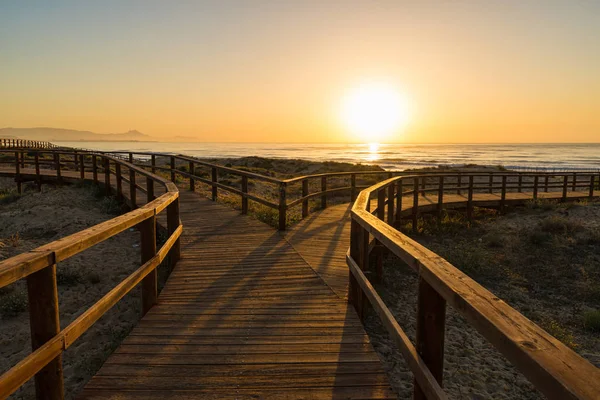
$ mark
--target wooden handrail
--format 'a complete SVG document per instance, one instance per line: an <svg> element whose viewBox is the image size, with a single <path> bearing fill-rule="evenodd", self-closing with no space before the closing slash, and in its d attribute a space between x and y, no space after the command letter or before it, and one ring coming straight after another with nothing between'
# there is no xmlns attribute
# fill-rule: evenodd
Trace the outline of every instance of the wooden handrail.
<svg viewBox="0 0 600 400"><path fill-rule="evenodd" d="M211 198L216 201L219 197L219 189L240 196L242 214L248 213L248 202L252 201L271 208L282 214L279 218L279 230L286 230L287 214L293 207L302 206L302 219L310 214L309 200L320 197L320 208L327 208L327 198L334 193L348 193L351 201L355 199L357 192L366 186L357 186L357 176L367 177L386 176L401 176L407 181L424 176L428 179L421 179L420 193L431 193L438 192L437 183L432 182L442 177L446 182L444 193L454 192L458 194L469 191L468 176L479 177L489 177L489 183L475 182L473 190L486 190L490 193L502 189L501 180L506 179L506 192L514 189L522 191L529 188L535 191L546 191L556 188L566 189L564 183L550 183L550 177L558 178L563 177L569 182L567 189L590 187L586 180L577 180L577 178L598 174L599 171L525 172L512 171L466 172L412 171L407 172L391 171L366 171L334 172L308 175L286 179L281 179L207 162L196 158L179 154L147 152L133 152L123 151L94 153L84 149L61 149L60 154L70 158L61 162L60 166L72 164L81 171L86 166L78 167L75 159L83 154L89 155L109 154L118 159L127 160L140 169L136 174L140 175L162 171L168 173L173 181L178 175L188 180L190 190L195 190L196 183L207 184L211 189ZM273 185L275 199L248 193L248 180L255 180ZM230 174L241 177L241 188L219 181L219 174ZM332 187L327 182L334 177L350 177L350 186ZM198 166L210 169L210 178L200 176L195 172ZM537 189L525 180L533 180L536 176L544 179L544 187L538 184ZM310 180L316 180L320 185L320 190L309 192ZM37 166L56 165L55 160L47 160L39 159ZM133 184L124 178L133 190L134 186L144 193L146 191L133 178ZM292 186L297 183L301 183L300 196L296 194L292 195ZM168 158L167 166L156 165L156 157ZM19 158L24 169L27 155L23 152ZM177 163L188 167L189 172L177 169ZM93 167L93 160L89 159L92 164L92 172L100 170L102 166ZM150 164L144 164L135 160L147 160ZM410 195L413 191L407 190L404 195ZM57 149L43 152L51 154ZM136 204L137 199L132 199L132 204Z"/></svg>
<svg viewBox="0 0 600 400"><path fill-rule="evenodd" d="M122 168L129 170L130 182L135 183L135 175L146 176L148 187L148 203L136 209L135 196L137 185L133 186L131 195L132 211L84 230L0 262L0 288L24 278L28 283L33 352L22 361L0 376L0 398L5 398L35 375L37 398L63 398L62 353L94 323L138 284L142 282L143 313L155 304L157 299L156 268L169 254L172 264L179 259L179 238L182 232L182 226L179 216L179 192L175 184L121 159L106 154L86 153L93 160L100 159L101 163L94 163L93 181L97 182L97 171L103 171L105 176L104 182L106 193L110 193L111 162L114 166L117 177L117 196L123 197L120 183L124 178L120 176ZM143 265L119 284L65 328L60 331L57 295L56 269L57 264L125 230L138 225L142 237L141 248ZM169 237L160 249L156 252L156 215L167 209L167 221ZM60 154L67 154L58 150L52 150L56 172L55 179L59 180L64 177L61 170ZM150 196L154 183L161 184L166 192L158 197ZM22 172L20 155L17 151L14 174L18 181ZM39 155L44 153L36 149L35 153L37 181L41 183L42 177L39 167ZM80 178L86 179L82 154L81 161L74 157L74 162L81 171Z"/></svg>
<svg viewBox="0 0 600 400"><path fill-rule="evenodd" d="M397 230L383 219L383 215L374 216L369 210L368 204L373 194L388 192L386 202L394 198L392 191L386 189L402 187L402 182L412 178L414 185L413 219L419 206L419 177L401 176L388 179L372 186L360 193L351 210L351 242L347 262L351 272L348 298L359 314L363 313L363 295L368 298L402 352L416 378L415 398L441 398L427 375L435 376L441 387L441 374L440 367L443 363L444 328L446 303L453 307L494 346L502 353L549 399L600 399L600 370L581 357L444 259ZM416 353L412 351L411 344L406 343L405 335L362 272L367 268L369 261L368 249L370 236L398 257L420 275ZM472 203L474 174L463 174L463 180L467 175L469 183L468 203ZM589 184L591 197L595 183L596 173L590 175ZM387 219L396 221L402 210L400 205L391 211L397 215Z"/></svg>

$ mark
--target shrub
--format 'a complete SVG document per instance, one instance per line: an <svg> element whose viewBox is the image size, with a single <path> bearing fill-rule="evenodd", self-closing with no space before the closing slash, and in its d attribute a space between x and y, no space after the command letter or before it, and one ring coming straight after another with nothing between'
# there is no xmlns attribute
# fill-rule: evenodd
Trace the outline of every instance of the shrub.
<svg viewBox="0 0 600 400"><path fill-rule="evenodd" d="M73 286L83 281L81 274L77 271L66 269L59 269L57 272L57 284L63 286Z"/></svg>
<svg viewBox="0 0 600 400"><path fill-rule="evenodd" d="M600 332L600 310L593 310L585 313L583 317L584 323L584 328L592 332Z"/></svg>
<svg viewBox="0 0 600 400"><path fill-rule="evenodd" d="M0 313L3 318L10 318L16 316L22 312L27 310L28 304L27 296L25 292L20 290L15 290L3 296L0 300Z"/></svg>
<svg viewBox="0 0 600 400"><path fill-rule="evenodd" d="M572 333L562 326L556 321L550 318L548 318L543 320L540 324L542 327L544 329L554 337L559 340L570 348L574 349L579 346L575 341Z"/></svg>
<svg viewBox="0 0 600 400"><path fill-rule="evenodd" d="M547 218L540 222L539 226L542 231L555 234L562 234L571 233L582 229L582 225L578 223L574 222L562 217L556 216L551 217Z"/></svg>
<svg viewBox="0 0 600 400"><path fill-rule="evenodd" d="M530 233L529 238L530 242L535 245L543 245L547 243L552 240L552 236L551 234L547 232L534 231Z"/></svg>

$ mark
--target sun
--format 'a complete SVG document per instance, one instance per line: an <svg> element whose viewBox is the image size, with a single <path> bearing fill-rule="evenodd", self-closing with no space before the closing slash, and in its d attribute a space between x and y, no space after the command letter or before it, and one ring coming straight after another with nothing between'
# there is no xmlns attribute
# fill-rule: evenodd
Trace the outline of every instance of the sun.
<svg viewBox="0 0 600 400"><path fill-rule="evenodd" d="M388 141L396 133L406 126L409 121L409 108L407 98L389 84L383 83L367 83L359 86L351 90L343 97L340 116L343 123L350 132L360 141L364 143L375 143Z"/></svg>

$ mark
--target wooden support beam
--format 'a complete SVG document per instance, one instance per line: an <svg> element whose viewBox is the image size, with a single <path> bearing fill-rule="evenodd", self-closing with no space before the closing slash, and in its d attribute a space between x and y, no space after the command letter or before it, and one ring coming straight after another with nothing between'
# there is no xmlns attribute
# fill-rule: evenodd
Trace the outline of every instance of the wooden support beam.
<svg viewBox="0 0 600 400"><path fill-rule="evenodd" d="M36 174L36 179L37 183L38 191L41 191L41 177L40 173L39 156L39 152L36 151L34 155L35 170Z"/></svg>
<svg viewBox="0 0 600 400"><path fill-rule="evenodd" d="M327 206L327 193L323 193L321 196L321 209L325 209ZM321 191L324 192L327 190L327 178L328 177L324 176L322 177L321 178Z"/></svg>
<svg viewBox="0 0 600 400"><path fill-rule="evenodd" d="M538 180L539 178L537 174L534 178L533 196L533 199L536 200L537 200L538 196Z"/></svg>
<svg viewBox="0 0 600 400"><path fill-rule="evenodd" d="M279 196L278 215L279 219L278 223L278 227L280 231L284 231L286 228L287 217L286 215L287 211L286 196L286 185L283 181L279 187Z"/></svg>
<svg viewBox="0 0 600 400"><path fill-rule="evenodd" d="M104 157L104 178L105 195L109 196L111 193L111 175L110 164L110 160L108 157Z"/></svg>
<svg viewBox="0 0 600 400"><path fill-rule="evenodd" d="M419 277L419 286L417 312L417 325L416 348L418 353L438 383L442 386L443 373L446 302L425 279ZM414 400L426 400L425 395L415 380L414 387Z"/></svg>
<svg viewBox="0 0 600 400"><path fill-rule="evenodd" d="M146 177L146 189L147 199L147 203L149 203L154 200L155 196L154 195L154 180L150 177Z"/></svg>
<svg viewBox="0 0 600 400"><path fill-rule="evenodd" d="M156 157L153 153L151 156L151 171L154 175L156 172Z"/></svg>
<svg viewBox="0 0 600 400"><path fill-rule="evenodd" d="M85 178L85 168L84 157L86 157L82 154L80 155L79 156L79 160L80 166L79 170L80 174L80 179L83 181Z"/></svg>
<svg viewBox="0 0 600 400"><path fill-rule="evenodd" d="M356 199L357 194L356 185L356 174L351 174L351 200L353 203Z"/></svg>
<svg viewBox="0 0 600 400"><path fill-rule="evenodd" d="M242 192L243 194L241 199L242 207L242 214L245 214L244 215L248 213L248 197L244 195L248 194L248 177L244 175L241 179L241 186Z"/></svg>
<svg viewBox="0 0 600 400"><path fill-rule="evenodd" d="M195 166L193 161L189 161L189 171L190 175L189 180L189 190L191 191L195 191L195 181L193 177L193 176L195 173Z"/></svg>
<svg viewBox="0 0 600 400"><path fill-rule="evenodd" d="M167 228L169 236L170 236L176 231L179 226L180 222L179 207L179 197L172 202L172 203L167 206ZM171 268L175 265L180 258L180 241L178 238L175 244L174 244L169 253L170 260L170 264Z"/></svg>
<svg viewBox="0 0 600 400"><path fill-rule="evenodd" d="M474 181L474 176L470 174L469 179L469 188L468 192L467 209L467 216L469 221L472 222L473 220L473 203Z"/></svg>
<svg viewBox="0 0 600 400"><path fill-rule="evenodd" d="M416 176L413 180L414 185L413 196L412 219L412 230L413 232L417 232L418 224L418 215L419 193L419 180Z"/></svg>
<svg viewBox="0 0 600 400"><path fill-rule="evenodd" d="M442 218L443 209L444 187L444 176L439 176L438 194L437 215L438 219L438 223L441 224Z"/></svg>
<svg viewBox="0 0 600 400"><path fill-rule="evenodd" d="M567 200L568 182L568 175L565 174L563 178L563 188L562 197L562 201L566 201Z"/></svg>
<svg viewBox="0 0 600 400"><path fill-rule="evenodd" d="M93 180L94 184L98 184L98 178L97 161L97 157L96 155L92 155L92 168Z"/></svg>
<svg viewBox="0 0 600 400"><path fill-rule="evenodd" d="M26 277L28 294L32 350L35 351L59 333L60 329L59 308L56 275L56 263ZM35 375L36 399L41 400L59 400L64 398L64 384L61 353Z"/></svg>
<svg viewBox="0 0 600 400"><path fill-rule="evenodd" d="M309 185L308 179L304 179L300 182L302 182L302 197L304 198L302 201L302 218L306 218L308 216L309 210L309 200L304 197L308 196L309 190Z"/></svg>
<svg viewBox="0 0 600 400"><path fill-rule="evenodd" d="M403 181L404 180L400 179L397 181L396 198L396 209L395 222L398 223L401 221L402 214L403 190Z"/></svg>
<svg viewBox="0 0 600 400"><path fill-rule="evenodd" d="M175 158L176 157L172 156L170 158L170 178L172 182L175 182Z"/></svg>
<svg viewBox="0 0 600 400"><path fill-rule="evenodd" d="M129 183L130 193L131 209L133 210L137 208L137 195L136 178L136 174L134 169L133 168L129 168Z"/></svg>
<svg viewBox="0 0 600 400"><path fill-rule="evenodd" d="M118 201L122 201L123 197L122 190L122 178L121 165L118 161L115 164L116 185L117 197Z"/></svg>
<svg viewBox="0 0 600 400"><path fill-rule="evenodd" d="M504 211L506 200L506 189L507 177L506 175L502 175L502 187L501 191L500 210L501 212Z"/></svg>
<svg viewBox="0 0 600 400"><path fill-rule="evenodd" d="M60 153L56 152L52 155L54 156L54 160L56 172L57 180L59 182L61 182L62 178L61 174L60 155Z"/></svg>
<svg viewBox="0 0 600 400"><path fill-rule="evenodd" d="M217 201L218 192L217 191L217 186L215 185L218 181L217 173L217 169L216 167L212 167L211 172L212 192L212 201Z"/></svg>
<svg viewBox="0 0 600 400"><path fill-rule="evenodd" d="M156 216L154 215L139 224L139 228L141 239L141 264L144 264L156 255ZM157 303L158 292L157 294L157 271L155 267L142 281L142 317Z"/></svg>
<svg viewBox="0 0 600 400"><path fill-rule="evenodd" d="M392 183L388 185L387 207L388 212L387 215L387 223L391 226L393 225L394 219L394 213L395 209L394 205L395 193L395 185L396 184Z"/></svg>

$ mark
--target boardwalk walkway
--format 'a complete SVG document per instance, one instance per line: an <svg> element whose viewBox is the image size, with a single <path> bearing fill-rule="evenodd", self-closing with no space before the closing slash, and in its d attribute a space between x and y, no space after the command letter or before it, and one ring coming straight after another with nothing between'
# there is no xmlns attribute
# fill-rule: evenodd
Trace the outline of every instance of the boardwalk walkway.
<svg viewBox="0 0 600 400"><path fill-rule="evenodd" d="M159 297L159 303L145 316L84 389L81 398L192 398L273 399L394 398L379 360L354 310L331 289L280 233L260 222L190 192L181 192L180 205L184 231L182 238L182 256Z"/></svg>
<svg viewBox="0 0 600 400"><path fill-rule="evenodd" d="M242 215L226 206L182 189L180 193L180 215L183 222L182 255L159 297L158 304L147 313L79 395L86 399L139 399L194 398L217 399L270 399L395 398L379 360L355 312L346 302L348 273L344 257L348 248L350 224L348 204L333 206L309 216L287 232L281 233L250 217ZM497 195L475 194L475 205L492 205L500 200ZM464 204L465 196L449 195L444 198L445 205L451 207ZM532 197L530 193L508 193L507 204ZM422 198L421 204L437 205L437 196ZM404 211L409 214L413 199L406 198L403 202ZM560 197L561 193L539 193L540 197ZM569 197L586 197L587 193L569 192Z"/></svg>

